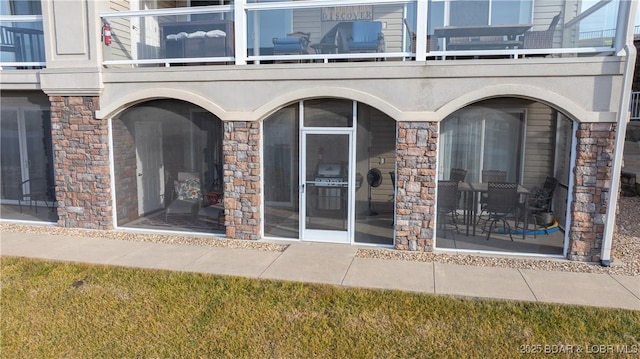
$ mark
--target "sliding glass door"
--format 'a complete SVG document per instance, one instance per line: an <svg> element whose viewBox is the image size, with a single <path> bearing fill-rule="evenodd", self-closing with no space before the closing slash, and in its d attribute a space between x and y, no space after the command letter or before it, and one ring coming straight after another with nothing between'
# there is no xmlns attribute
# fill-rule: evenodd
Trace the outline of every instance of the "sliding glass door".
<svg viewBox="0 0 640 359"><path fill-rule="evenodd" d="M52 152L50 136L49 110L15 108L17 109L3 108L0 115L1 133L1 198L4 203L12 203L22 198L22 193L47 193L52 201L53 199ZM32 188L36 186L41 188Z"/></svg>
<svg viewBox="0 0 640 359"><path fill-rule="evenodd" d="M520 182L522 176L521 171L523 144L524 113L515 111L503 111L480 107L476 108L472 107L456 112L441 123L441 140L439 168L439 179L448 179L451 168L461 168L467 171L466 180L470 182L481 182L481 170L499 170L507 172L507 181L514 182Z"/></svg>

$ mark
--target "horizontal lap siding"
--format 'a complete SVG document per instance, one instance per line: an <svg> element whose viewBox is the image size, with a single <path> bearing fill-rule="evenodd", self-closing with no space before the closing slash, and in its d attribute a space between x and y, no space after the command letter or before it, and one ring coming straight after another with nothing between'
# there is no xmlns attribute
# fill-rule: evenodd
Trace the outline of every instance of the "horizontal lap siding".
<svg viewBox="0 0 640 359"><path fill-rule="evenodd" d="M131 25L129 17L117 17L108 19L109 25L110 23L113 41L111 45L104 48L105 54L105 59L112 60L129 60L131 52L131 38L130 31ZM110 3L110 10L116 12L123 11L136 10L138 9L130 9L130 2L127 0L112 0Z"/></svg>
<svg viewBox="0 0 640 359"><path fill-rule="evenodd" d="M321 9L303 9L299 10L293 10L293 26L294 32L305 32L310 33L310 40L311 44L320 42L322 36L321 31Z"/></svg>
<svg viewBox="0 0 640 359"><path fill-rule="evenodd" d="M383 31L385 39L386 49L387 52L398 52L402 51L403 34L404 30L403 19L403 7L396 5L379 5L374 7L374 19L383 22Z"/></svg>
<svg viewBox="0 0 640 359"><path fill-rule="evenodd" d="M547 106L540 103L533 103L527 107L527 124L526 129L524 170L523 177L523 185L527 187L540 186L544 181L547 175L553 175L555 137L554 116L554 111Z"/></svg>

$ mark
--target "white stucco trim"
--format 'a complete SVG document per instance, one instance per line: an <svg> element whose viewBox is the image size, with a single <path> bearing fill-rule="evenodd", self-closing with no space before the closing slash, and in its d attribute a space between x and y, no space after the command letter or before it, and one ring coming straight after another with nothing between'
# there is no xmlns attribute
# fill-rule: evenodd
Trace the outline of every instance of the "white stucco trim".
<svg viewBox="0 0 640 359"><path fill-rule="evenodd" d="M227 112L219 106L206 99L206 98L193 92L172 88L150 88L128 94L112 102L100 110L96 111L96 118L101 119L110 118L115 116L122 111L136 104L147 101L157 99L176 99L181 100L195 104L210 112L221 119L225 118Z"/></svg>
<svg viewBox="0 0 640 359"><path fill-rule="evenodd" d="M167 87L145 89L127 94L109 103L96 113L96 117L100 119L113 117L120 112L138 103L155 99L177 99L192 103L212 113L223 121L260 121L283 107L301 100L313 98L342 98L366 104L384 113L399 122L410 121L431 121L438 122L443 120L454 112L476 102L492 98L507 97L525 98L541 102L559 110L569 117L578 122L617 122L616 112L593 112L585 110L569 98L545 88L516 84L498 84L484 87L468 92L449 101L435 111L403 111L389 102L377 96L355 89L336 86L313 86L306 88L289 91L275 96L252 111L228 111L200 94L186 90Z"/></svg>
<svg viewBox="0 0 640 359"><path fill-rule="evenodd" d="M441 121L454 112L473 103L490 98L505 97L519 97L538 101L546 104L562 112L569 117L578 122L616 122L616 114L612 112L592 112L586 111L570 99L548 89L525 85L511 84L501 84L497 85L487 86L480 89L469 92L450 101L441 107L433 114L435 116L429 121Z"/></svg>

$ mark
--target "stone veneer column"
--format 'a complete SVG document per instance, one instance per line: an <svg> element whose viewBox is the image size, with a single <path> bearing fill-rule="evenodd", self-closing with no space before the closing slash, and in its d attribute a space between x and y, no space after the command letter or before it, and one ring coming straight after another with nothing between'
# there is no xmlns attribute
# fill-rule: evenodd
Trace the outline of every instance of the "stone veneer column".
<svg viewBox="0 0 640 359"><path fill-rule="evenodd" d="M611 169L615 139L616 123L584 123L579 125L577 133L577 142L573 200L571 207L572 220L570 230L570 243L568 255L568 259L578 261L599 261L604 229L604 223L606 216L608 193L610 186Z"/></svg>
<svg viewBox="0 0 640 359"><path fill-rule="evenodd" d="M400 250L423 251L433 251L434 218L435 208L435 194L437 173L436 162L437 156L438 124L434 122L398 122L398 132L396 148L397 163L396 224L395 222L396 238L395 248Z"/></svg>
<svg viewBox="0 0 640 359"><path fill-rule="evenodd" d="M259 239L261 222L260 211L261 199L260 176L260 124L256 122L239 122L224 122L224 138L223 143L224 165L224 201L226 234L227 238L254 240Z"/></svg>
<svg viewBox="0 0 640 359"><path fill-rule="evenodd" d="M95 112L99 107L99 97L69 96L71 97L50 96L51 108L52 136L54 151L54 168L56 183L56 197L58 204L58 225L65 227L100 229L113 229L112 217L111 180L110 175L107 120L99 120L95 118Z"/></svg>

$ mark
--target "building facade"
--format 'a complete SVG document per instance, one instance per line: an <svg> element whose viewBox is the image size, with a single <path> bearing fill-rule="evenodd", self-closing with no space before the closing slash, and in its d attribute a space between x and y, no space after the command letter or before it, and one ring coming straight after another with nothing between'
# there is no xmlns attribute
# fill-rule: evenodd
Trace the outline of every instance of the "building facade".
<svg viewBox="0 0 640 359"><path fill-rule="evenodd" d="M157 0L67 1L47 0L26 2L2 0L2 37L2 220L46 220L70 228L180 230L243 240L280 239L369 245L414 251L457 251L522 254L609 263L612 244L621 155L635 59L633 43L634 2L447 0L325 1L163 1ZM516 198L505 208L492 208L497 196L492 183L513 183ZM455 169L464 169L452 200L445 198L445 189ZM547 179L555 180L549 201L532 203ZM502 172L500 180L488 180L489 170Z"/></svg>

